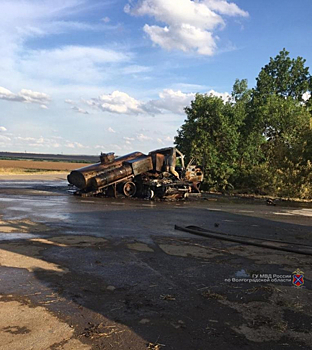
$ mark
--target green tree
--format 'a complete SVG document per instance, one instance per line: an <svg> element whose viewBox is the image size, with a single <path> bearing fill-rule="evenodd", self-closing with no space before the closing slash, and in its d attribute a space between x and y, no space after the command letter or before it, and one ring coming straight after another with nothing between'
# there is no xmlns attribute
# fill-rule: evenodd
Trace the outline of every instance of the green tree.
<svg viewBox="0 0 312 350"><path fill-rule="evenodd" d="M258 75L256 87L249 90L247 80L236 80L234 84L231 99L225 102L220 98L201 94L197 94L190 107L185 108L187 118L178 132L175 142L188 158L195 157L197 161L204 166L206 181L211 189L229 189L233 185L236 189L257 192L265 194L308 198L312 198L312 121L311 117L312 105L312 98L306 99L311 93L312 79L304 59L300 57L293 59L289 57L289 53L284 49L275 58L271 58L268 64L263 67Z"/></svg>
<svg viewBox="0 0 312 350"><path fill-rule="evenodd" d="M256 87L254 90L254 97L266 98L267 97L274 94L285 97L291 97L297 100L302 101L304 95L307 91L311 91L311 86L312 82L308 67L305 67L306 60L301 57L297 57L296 59L291 59L289 56L289 52L284 49L274 58L270 57L270 62L262 68L256 80L257 82Z"/></svg>
<svg viewBox="0 0 312 350"><path fill-rule="evenodd" d="M304 179L300 174L307 166L308 162L311 158L311 154L308 150L310 142L306 139L310 132L311 109L310 105L311 101L305 102L303 96L311 90L311 78L308 67L305 67L305 60L300 57L291 60L288 52L284 49L261 70L257 79L257 86L252 90L250 108L245 122L248 132L258 136L258 140L262 155L257 166L261 166L263 176L258 177L257 187L262 191L277 194L285 194L285 189L290 193L300 195L297 184L303 185ZM256 167L250 171L258 170ZM260 178L263 184L259 183Z"/></svg>
<svg viewBox="0 0 312 350"><path fill-rule="evenodd" d="M202 164L204 168L206 181L210 187L217 189L225 189L232 185L228 182L237 167L238 157L237 147L239 140L238 125L242 122L236 116L234 107L230 101L224 102L222 98L209 95L197 94L194 101L192 101L191 106L185 108L187 118L178 132L178 136L174 139L177 146L188 158L194 157L198 163Z"/></svg>
<svg viewBox="0 0 312 350"><path fill-rule="evenodd" d="M263 136L255 131L253 127L252 123L249 123L249 117L251 113L251 108L252 90L248 88L248 81L245 79L241 80L237 79L236 80L233 86L232 97L233 107L236 120L240 122L237 123L239 135L240 137L238 145L238 151L240 158L240 167L249 167L257 163L259 159L262 155L261 149L261 145L265 140Z"/></svg>

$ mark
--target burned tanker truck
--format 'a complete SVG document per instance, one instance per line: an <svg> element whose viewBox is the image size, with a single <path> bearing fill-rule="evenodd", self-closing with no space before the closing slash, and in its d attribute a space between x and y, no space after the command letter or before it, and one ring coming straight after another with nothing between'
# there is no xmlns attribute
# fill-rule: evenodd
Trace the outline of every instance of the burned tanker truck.
<svg viewBox="0 0 312 350"><path fill-rule="evenodd" d="M72 171L67 177L69 184L74 186L76 189L74 193L81 196L116 196L120 193L127 197L138 197L151 199L156 198L184 198L186 193L193 192L199 192L199 186L203 179L203 172L201 168L193 164L192 159L185 168L184 156L177 148L171 147L155 150L146 155L140 152L135 152L119 157L115 157L114 153L102 153L100 156L100 162Z"/></svg>

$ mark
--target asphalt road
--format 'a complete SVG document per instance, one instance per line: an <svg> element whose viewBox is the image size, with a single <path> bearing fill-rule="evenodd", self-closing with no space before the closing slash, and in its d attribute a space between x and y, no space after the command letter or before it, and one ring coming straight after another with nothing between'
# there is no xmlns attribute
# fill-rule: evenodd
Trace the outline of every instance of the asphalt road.
<svg viewBox="0 0 312 350"><path fill-rule="evenodd" d="M312 257L200 237L174 230L174 225L185 226L194 225L221 232L250 237L294 242L294 245L279 244L285 247L296 247L296 243L312 246L311 208L274 206L268 206L263 202L236 200L232 202L221 197L179 202L154 202L132 199L79 198L68 193L66 181L0 181L0 320L0 349L186 349L309 349L312 343ZM304 273L304 285L296 288L292 283L292 272L298 268ZM37 341L43 334L48 334L44 342ZM276 274L280 280L273 279Z"/></svg>

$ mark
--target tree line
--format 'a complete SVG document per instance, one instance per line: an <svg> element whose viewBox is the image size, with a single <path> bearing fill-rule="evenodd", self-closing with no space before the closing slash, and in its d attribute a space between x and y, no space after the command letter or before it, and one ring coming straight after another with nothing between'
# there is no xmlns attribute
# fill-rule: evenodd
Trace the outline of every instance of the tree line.
<svg viewBox="0 0 312 350"><path fill-rule="evenodd" d="M189 159L193 157L201 164L205 173L204 188L220 191L232 191L261 194L276 196L312 199L312 100L311 96L312 84L312 78L309 72L309 68L305 66L306 60L301 57L291 58L284 48L280 53L261 69L254 88L248 88L248 83L246 79L235 81L231 97L226 101L219 97L205 94L197 94L190 106L185 108L186 118L175 139L175 144Z"/></svg>

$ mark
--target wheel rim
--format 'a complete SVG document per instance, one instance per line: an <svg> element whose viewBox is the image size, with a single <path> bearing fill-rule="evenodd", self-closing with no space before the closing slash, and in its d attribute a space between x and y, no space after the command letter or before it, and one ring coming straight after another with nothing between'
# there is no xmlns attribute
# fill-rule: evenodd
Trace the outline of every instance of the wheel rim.
<svg viewBox="0 0 312 350"><path fill-rule="evenodd" d="M131 197L135 195L136 191L136 185L132 182L128 182L124 184L123 188L123 192L126 197Z"/></svg>

